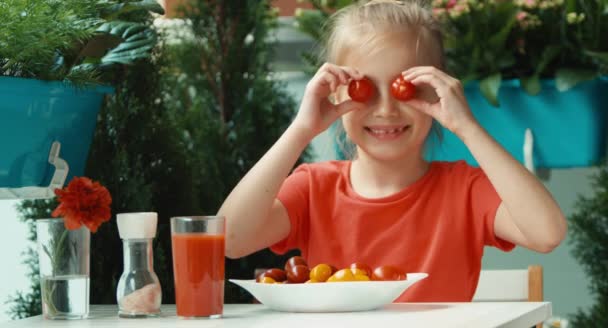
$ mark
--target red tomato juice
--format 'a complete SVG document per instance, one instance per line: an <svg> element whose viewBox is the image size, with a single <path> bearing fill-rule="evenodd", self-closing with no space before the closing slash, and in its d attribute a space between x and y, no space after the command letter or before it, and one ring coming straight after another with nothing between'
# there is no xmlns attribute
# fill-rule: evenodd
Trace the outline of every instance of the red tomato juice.
<svg viewBox="0 0 608 328"><path fill-rule="evenodd" d="M176 300L177 315L184 317L210 316L223 313L225 260L224 235L218 235L199 233L184 233L172 235L172 246L174 277Z"/></svg>

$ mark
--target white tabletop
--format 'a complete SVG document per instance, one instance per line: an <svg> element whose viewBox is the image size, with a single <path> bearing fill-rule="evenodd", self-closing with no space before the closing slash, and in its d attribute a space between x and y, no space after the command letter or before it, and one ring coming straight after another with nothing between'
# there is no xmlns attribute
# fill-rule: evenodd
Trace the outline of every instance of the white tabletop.
<svg viewBox="0 0 608 328"><path fill-rule="evenodd" d="M117 307L113 305L100 305L91 307L90 317L84 320L60 321L44 320L39 316L0 324L4 327L113 327L136 328L195 327L199 328L212 327L287 327L291 328L298 327L312 328L327 327L369 328L400 327L465 327L469 328L484 327L530 327L550 317L552 312L550 302L481 302L477 303L396 303L375 311L339 313L286 313L273 311L260 304L225 304L223 319L211 319L185 320L175 316L175 305L163 305L161 317L150 319L126 319L117 317Z"/></svg>

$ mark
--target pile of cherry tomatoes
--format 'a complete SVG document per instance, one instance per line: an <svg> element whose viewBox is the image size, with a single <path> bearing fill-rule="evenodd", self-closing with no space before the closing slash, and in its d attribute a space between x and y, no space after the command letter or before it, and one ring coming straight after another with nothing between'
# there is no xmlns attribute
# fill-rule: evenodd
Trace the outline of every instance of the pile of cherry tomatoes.
<svg viewBox="0 0 608 328"><path fill-rule="evenodd" d="M339 270L328 264L318 264L311 269L303 258L299 256L293 256L285 264L284 270L275 268L267 270L257 276L256 281L260 283L309 283L332 282L361 281L378 281L405 280L407 277L406 273L394 266L387 265L376 267L373 271L368 265L361 263L352 263L350 267Z"/></svg>

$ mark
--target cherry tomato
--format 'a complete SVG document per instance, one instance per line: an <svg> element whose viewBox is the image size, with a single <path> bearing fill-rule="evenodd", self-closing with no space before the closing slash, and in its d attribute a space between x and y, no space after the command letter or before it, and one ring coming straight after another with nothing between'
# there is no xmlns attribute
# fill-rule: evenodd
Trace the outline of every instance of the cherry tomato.
<svg viewBox="0 0 608 328"><path fill-rule="evenodd" d="M369 277L371 277L372 272L371 268L367 265L363 263L355 262L350 265L351 272L352 270L354 274L364 274L368 276Z"/></svg>
<svg viewBox="0 0 608 328"><path fill-rule="evenodd" d="M352 281L356 280L354 275L350 269L342 269L333 274L332 276L327 279L327 282L337 282Z"/></svg>
<svg viewBox="0 0 608 328"><path fill-rule="evenodd" d="M348 89L348 93L350 97L353 101L362 102L366 102L371 99L374 94L374 86L372 81L368 78L364 78L360 80L352 80L349 84Z"/></svg>
<svg viewBox="0 0 608 328"><path fill-rule="evenodd" d="M266 276L262 278L257 282L262 283L276 283L276 281L272 278L268 276Z"/></svg>
<svg viewBox="0 0 608 328"><path fill-rule="evenodd" d="M329 265L325 264L317 264L310 272L310 279L319 282L325 282L332 274L332 269Z"/></svg>
<svg viewBox="0 0 608 328"><path fill-rule="evenodd" d="M331 273L332 275L336 272L338 271L336 267L332 265L329 265L331 269Z"/></svg>
<svg viewBox="0 0 608 328"><path fill-rule="evenodd" d="M369 276L362 274L356 274L354 275L355 281L370 281L370 280Z"/></svg>
<svg viewBox="0 0 608 328"><path fill-rule="evenodd" d="M269 277L273 279L274 281L279 282L285 281L287 279L286 272L280 269L273 268L265 271L259 275L256 279L258 282L265 277Z"/></svg>
<svg viewBox="0 0 608 328"><path fill-rule="evenodd" d="M287 261L284 268L286 272L289 272L291 267L295 266L296 265L301 265L308 266L307 262L305 261L303 257L299 256L294 256L290 258Z"/></svg>
<svg viewBox="0 0 608 328"><path fill-rule="evenodd" d="M394 266L388 265L380 266L374 269L371 278L373 280L387 281L400 280L406 280L406 275L403 271L398 268Z"/></svg>
<svg viewBox="0 0 608 328"><path fill-rule="evenodd" d="M304 265L298 264L299 265L292 266L288 272L287 270L287 280L291 283L303 283L309 280L310 271L308 267Z"/></svg>
<svg viewBox="0 0 608 328"><path fill-rule="evenodd" d="M416 86L410 82L405 80L401 74L392 82L390 89L392 96L398 100L402 101L406 101L413 98L416 92Z"/></svg>

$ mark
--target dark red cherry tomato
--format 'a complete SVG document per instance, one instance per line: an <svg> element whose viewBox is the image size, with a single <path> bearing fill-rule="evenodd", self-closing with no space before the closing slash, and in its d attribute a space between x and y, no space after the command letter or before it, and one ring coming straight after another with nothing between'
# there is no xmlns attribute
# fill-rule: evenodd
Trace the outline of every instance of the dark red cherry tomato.
<svg viewBox="0 0 608 328"><path fill-rule="evenodd" d="M369 79L364 77L363 79L359 80L352 80L349 84L348 89L348 93L350 97L353 101L362 102L366 102L371 99L374 94L374 87L373 82Z"/></svg>
<svg viewBox="0 0 608 328"><path fill-rule="evenodd" d="M363 263L355 262L350 265L350 268L353 273L356 273L354 272L355 270L353 269L358 269L362 271L369 277L373 276L372 275L372 271L371 268L367 265Z"/></svg>
<svg viewBox="0 0 608 328"><path fill-rule="evenodd" d="M308 266L307 262L305 261L303 257L299 256L294 256L290 258L287 261L284 268L286 272L289 272L291 267L295 266L296 265L301 265Z"/></svg>
<svg viewBox="0 0 608 328"><path fill-rule="evenodd" d="M299 265L292 266L288 272L287 270L287 280L291 283L303 283L310 279L309 278L310 271L308 267L304 265L298 264Z"/></svg>
<svg viewBox="0 0 608 328"><path fill-rule="evenodd" d="M278 282L282 282L286 280L287 279L286 272L280 269L273 268L265 271L259 275L257 276L256 281L259 282L265 277L269 277L273 279L274 281Z"/></svg>
<svg viewBox="0 0 608 328"><path fill-rule="evenodd" d="M333 274L338 271L336 267L330 264L329 267L330 265L331 270L331 274Z"/></svg>
<svg viewBox="0 0 608 328"><path fill-rule="evenodd" d="M406 101L412 99L416 93L416 89L415 85L410 82L405 80L401 74L391 83L390 89L392 96L398 100L402 101Z"/></svg>
<svg viewBox="0 0 608 328"><path fill-rule="evenodd" d="M389 265L381 266L374 269L372 273L371 280L381 281L406 280L407 277L405 273L397 267Z"/></svg>

